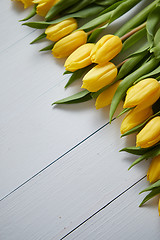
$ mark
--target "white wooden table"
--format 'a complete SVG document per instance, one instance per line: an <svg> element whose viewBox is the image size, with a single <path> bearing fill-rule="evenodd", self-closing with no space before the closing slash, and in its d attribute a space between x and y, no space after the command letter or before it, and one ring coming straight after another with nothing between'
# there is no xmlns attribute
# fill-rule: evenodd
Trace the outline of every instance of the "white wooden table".
<svg viewBox="0 0 160 240"><path fill-rule="evenodd" d="M42 239L49 240L54 239L89 240L144 239L160 240L160 220L157 209L158 197L151 201L142 208L138 207L145 195L138 193L148 185L145 177L149 163L144 161L129 171L127 169L136 157L126 153L119 153L120 148L135 145L135 135L120 139L120 126L122 118L114 120L112 124L108 124L108 116L109 108L99 110L95 109L93 100L85 103L75 105L51 106L52 102L79 91L82 81L78 81L65 90L64 86L68 79L68 75L63 75L64 69L63 65L64 61L58 61L54 59L50 52L40 53L39 50L47 45L45 41L32 45L28 44L42 32L23 26L17 21L25 17L30 10L25 10L18 4L14 4L9 0L1 0L0 19L1 36L0 41L0 57L1 61L0 68L1 79L0 84L0 197L0 240L33 240ZM138 7L132 10L130 16L144 6L144 0ZM115 31L117 23L108 28L107 32ZM119 25L126 21L126 16L119 20Z"/></svg>

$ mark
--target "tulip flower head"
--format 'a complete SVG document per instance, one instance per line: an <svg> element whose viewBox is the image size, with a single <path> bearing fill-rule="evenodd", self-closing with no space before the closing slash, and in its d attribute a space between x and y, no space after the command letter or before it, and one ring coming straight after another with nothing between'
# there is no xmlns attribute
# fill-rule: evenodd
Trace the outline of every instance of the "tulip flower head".
<svg viewBox="0 0 160 240"><path fill-rule="evenodd" d="M149 108L146 108L140 111L136 108L133 108L135 109L129 111L129 112L123 120L121 126L120 130L121 134L123 134L131 129L136 126L142 123L151 116L153 115L153 112L152 107L147 107Z"/></svg>
<svg viewBox="0 0 160 240"><path fill-rule="evenodd" d="M142 130L138 133L136 141L136 145L137 147L140 146L142 148L147 148L152 146L160 141L160 116L156 116L158 117L155 117L148 122Z"/></svg>
<svg viewBox="0 0 160 240"><path fill-rule="evenodd" d="M115 65L113 63L109 62L107 64L102 66L98 65L97 65L90 70L84 77L83 79L83 83L82 88L84 88L91 92L95 92L106 86L114 81L114 80L117 75L117 69Z"/></svg>
<svg viewBox="0 0 160 240"><path fill-rule="evenodd" d="M63 58L67 57L79 47L87 42L87 34L82 30L78 30L59 40L54 46L52 50L52 54L57 58Z"/></svg>
<svg viewBox="0 0 160 240"><path fill-rule="evenodd" d="M158 81L156 79L152 78L148 78L141 81L136 84L128 89L126 96L126 97L123 108L128 108L133 107L138 105L139 110L142 109L147 108L147 107L152 105L159 99L160 95L160 85Z"/></svg>
<svg viewBox="0 0 160 240"><path fill-rule="evenodd" d="M51 25L46 29L45 34L47 35L46 38L50 40L55 42L66 36L72 32L77 29L77 23L75 19L73 18L69 18L71 19L67 19L59 23L52 25Z"/></svg>
<svg viewBox="0 0 160 240"><path fill-rule="evenodd" d="M91 59L93 63L98 63L99 65L103 65L110 61L112 59L121 51L122 47L122 43L121 39L117 36L111 35L105 35L96 43L94 48L93 49L91 53Z"/></svg>
<svg viewBox="0 0 160 240"><path fill-rule="evenodd" d="M33 0L12 0L15 1L19 1L23 3L24 4L24 8L27 8L31 6L32 4L33 6Z"/></svg>
<svg viewBox="0 0 160 240"><path fill-rule="evenodd" d="M151 183L153 183L159 180L160 180L160 155L157 156L152 159L152 160L147 173L147 180Z"/></svg>
<svg viewBox="0 0 160 240"><path fill-rule="evenodd" d="M64 65L67 71L69 71L73 72L77 70L85 67L91 64L92 63L91 61L90 54L94 46L94 44L90 43L86 43L75 50L67 59Z"/></svg>
<svg viewBox="0 0 160 240"><path fill-rule="evenodd" d="M35 4L38 4L36 10L37 14L41 16L45 17L48 12L50 9L52 7L59 1L61 0L33 0L34 5Z"/></svg>
<svg viewBox="0 0 160 240"><path fill-rule="evenodd" d="M99 95L96 100L95 107L96 105L96 109L99 109L107 106L111 104L112 99L121 81L118 81L116 82L109 87L100 94Z"/></svg>

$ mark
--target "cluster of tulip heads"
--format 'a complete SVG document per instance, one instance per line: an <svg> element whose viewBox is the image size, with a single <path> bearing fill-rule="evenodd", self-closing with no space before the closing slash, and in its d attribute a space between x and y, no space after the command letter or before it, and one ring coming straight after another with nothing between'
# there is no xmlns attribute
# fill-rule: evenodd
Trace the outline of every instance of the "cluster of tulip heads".
<svg viewBox="0 0 160 240"><path fill-rule="evenodd" d="M140 81L136 84L129 88L127 92L124 104L124 108L132 108L123 120L121 126L121 133L123 134L138 125L144 122L145 120L150 119L142 129L136 136L136 146L142 149L148 149L160 144L160 116L154 116L152 108L153 104L160 98L160 83L156 79L152 78L148 78ZM149 168L147 174L147 179L150 183L154 183L160 180L160 155L156 155L152 160ZM159 201L159 206L158 208L160 216L160 198Z"/></svg>
<svg viewBox="0 0 160 240"><path fill-rule="evenodd" d="M122 39L117 36L109 34L104 36L96 43L88 43L88 37L92 31L88 33L78 27L77 21L73 18L68 18L55 24L51 24L46 28L45 33L46 38L54 43L52 51L53 56L57 58L66 58L64 66L66 70L73 73L78 70L90 66L90 70L85 74L82 80L82 88L83 88L92 93L102 90L97 96L95 105L97 109L105 107L111 103L117 89L123 80L116 80L118 69L111 61L122 49ZM136 137L136 147L142 149L149 149L159 144L160 142L160 114L155 116L152 106L160 97L160 84L155 78L147 78L134 83L127 91L123 108L129 110L122 122L120 131L122 135L124 135L131 130L140 124L145 123L143 128L139 132ZM25 8L31 6L32 4L36 4L36 10L37 14L44 17L53 6L61 0L16 0L23 3ZM153 158L147 173L147 178L150 183L154 183L160 180L160 150L159 153ZM159 216L160 214L160 199L159 201ZM160 191L160 182L159 184L159 193Z"/></svg>

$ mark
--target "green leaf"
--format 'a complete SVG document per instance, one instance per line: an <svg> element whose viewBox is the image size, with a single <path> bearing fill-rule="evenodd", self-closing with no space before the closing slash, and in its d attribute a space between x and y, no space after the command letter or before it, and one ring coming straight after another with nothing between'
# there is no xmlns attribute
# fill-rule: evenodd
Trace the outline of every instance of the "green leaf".
<svg viewBox="0 0 160 240"><path fill-rule="evenodd" d="M123 2L114 10L114 11L110 19L110 23L112 22L121 16L132 8L141 1L139 0L127 0Z"/></svg>
<svg viewBox="0 0 160 240"><path fill-rule="evenodd" d="M43 29L47 27L52 24L56 24L66 19L71 18L85 18L93 16L100 13L104 8L99 6L91 6L93 7L89 7L82 10L78 12L71 14L66 15L62 17L61 17L49 22L44 21L34 22L30 22L22 24L23 25L29 26L30 27L39 29Z"/></svg>
<svg viewBox="0 0 160 240"><path fill-rule="evenodd" d="M150 191L156 188L160 188L160 180L158 180L158 181L154 183L140 192L140 194L147 191Z"/></svg>
<svg viewBox="0 0 160 240"><path fill-rule="evenodd" d="M156 157L156 156L160 155L160 146L159 143L156 147L149 151L148 151L145 153L143 155L133 162L129 168L130 169L135 165L146 159L146 160L150 158Z"/></svg>
<svg viewBox="0 0 160 240"><path fill-rule="evenodd" d="M98 37L101 33L103 30L103 28L99 28L95 30L94 30L89 37L87 41L89 43L95 43Z"/></svg>
<svg viewBox="0 0 160 240"><path fill-rule="evenodd" d="M67 70L62 74L64 75L68 74L72 74L74 72L68 71Z"/></svg>
<svg viewBox="0 0 160 240"><path fill-rule="evenodd" d="M81 78L86 72L92 68L93 64L91 65L86 67L78 70L72 73L71 77L70 78L65 86L65 88L72 84L73 82Z"/></svg>
<svg viewBox="0 0 160 240"><path fill-rule="evenodd" d="M158 44L150 50L151 54L153 52L155 56L156 59L160 59L160 43Z"/></svg>
<svg viewBox="0 0 160 240"><path fill-rule="evenodd" d="M149 52L149 47L148 43L145 44L141 47L143 48L141 48L135 52L130 54L128 57L128 58L136 56L141 54L145 52L147 52L145 53Z"/></svg>
<svg viewBox="0 0 160 240"><path fill-rule="evenodd" d="M156 188L152 190L143 200L139 206L140 207L146 202L152 198L160 193L160 188Z"/></svg>
<svg viewBox="0 0 160 240"><path fill-rule="evenodd" d="M31 42L29 43L31 44L35 43L40 40L46 37L46 35L47 34L43 33L41 34L35 39Z"/></svg>
<svg viewBox="0 0 160 240"><path fill-rule="evenodd" d="M142 155L149 151L149 150L153 149L153 147L149 148L142 148L134 146L132 147L127 147L120 150L120 152L124 151L131 154L138 155Z"/></svg>
<svg viewBox="0 0 160 240"><path fill-rule="evenodd" d="M131 108L125 108L120 112L116 118L118 118L125 113L135 108L133 107Z"/></svg>
<svg viewBox="0 0 160 240"><path fill-rule="evenodd" d="M51 44L45 47L38 51L41 51L39 52L46 51L52 50L52 48L53 48L55 43L54 43L52 44Z"/></svg>
<svg viewBox="0 0 160 240"><path fill-rule="evenodd" d="M148 53L147 51L143 51L142 52L138 54L130 57L129 58L122 66L120 69L116 78L116 80L120 80L124 78L127 74L131 73L131 72L139 62L143 61L142 60ZM140 49L142 50L142 48Z"/></svg>
<svg viewBox="0 0 160 240"><path fill-rule="evenodd" d="M67 9L68 7L72 6L77 3L78 3L79 0L61 0L59 1L54 5L50 9L46 15L45 18L46 21L50 21L51 20L55 17L60 13Z"/></svg>
<svg viewBox="0 0 160 240"><path fill-rule="evenodd" d="M124 24L123 25L115 34L116 35L120 37L121 37L128 32L138 26L145 22L147 18L149 13L154 9L156 5L159 1L160 0L157 0L155 1L150 4L136 15L131 19Z"/></svg>
<svg viewBox="0 0 160 240"><path fill-rule="evenodd" d="M151 54L153 52L156 58L159 59L160 57L160 40L159 42L160 36L160 28L159 28L155 35L154 40L154 44L152 48L150 50Z"/></svg>
<svg viewBox="0 0 160 240"><path fill-rule="evenodd" d="M153 46L154 40L155 31L158 23L160 22L160 6L156 6L156 7L149 15L147 19L146 28L147 32L147 36L150 48Z"/></svg>
<svg viewBox="0 0 160 240"><path fill-rule="evenodd" d="M83 91L82 91L66 98L59 100L53 103L52 104L52 105L57 104L66 104L79 103L87 101L91 99L92 99L92 98L89 91L85 90Z"/></svg>
<svg viewBox="0 0 160 240"><path fill-rule="evenodd" d="M102 15L115 9L123 2L127 0L122 0L124 1L117 1L119 2L115 1L114 0L114 4L110 5L109 7L105 8L106 9L99 14Z"/></svg>
<svg viewBox="0 0 160 240"><path fill-rule="evenodd" d="M82 9L95 2L97 0L81 0L81 2L79 2L79 3L72 6L68 9L67 8L66 13L70 13L68 14L73 13L79 11Z"/></svg>
<svg viewBox="0 0 160 240"><path fill-rule="evenodd" d="M146 78L153 77L158 74L160 73L160 66L158 66L158 67L149 73L144 75L136 80L134 83L135 84L142 80Z"/></svg>
<svg viewBox="0 0 160 240"><path fill-rule="evenodd" d="M120 136L123 137L129 135L133 133L138 132L146 125L148 121L157 116L160 116L160 111L151 116L146 120L142 123L129 130Z"/></svg>
<svg viewBox="0 0 160 240"><path fill-rule="evenodd" d="M155 47L158 43L159 45L160 37L160 28L159 28L156 33L154 39L154 45Z"/></svg>
<svg viewBox="0 0 160 240"><path fill-rule="evenodd" d="M146 74L152 71L158 66L159 62L157 59L154 58L144 64L136 70L123 79L117 89L112 100L110 108L110 121L111 121L114 114L120 101L125 97L126 91L127 91L129 87L131 87L136 80Z"/></svg>
<svg viewBox="0 0 160 240"><path fill-rule="evenodd" d="M89 31L105 23L107 24L107 20L109 23L110 15L111 17L111 12L108 12L104 14L99 16L88 22L82 26L81 27L80 29L82 29L86 31Z"/></svg>
<svg viewBox="0 0 160 240"><path fill-rule="evenodd" d="M97 0L96 3L97 4L103 6L107 6L112 5L118 1L116 0Z"/></svg>
<svg viewBox="0 0 160 240"><path fill-rule="evenodd" d="M51 23L43 22L44 21L41 21L37 22L29 22L21 24L32 28L40 29L44 29L48 27Z"/></svg>
<svg viewBox="0 0 160 240"><path fill-rule="evenodd" d="M124 41L122 50L121 52L125 51L129 48L133 46L135 44L146 35L146 28L144 28L140 30L132 35L127 39Z"/></svg>
<svg viewBox="0 0 160 240"><path fill-rule="evenodd" d="M23 21L29 20L31 18L36 15L36 9L37 5L35 4L33 7L33 8L27 17L21 20L19 20L20 22Z"/></svg>

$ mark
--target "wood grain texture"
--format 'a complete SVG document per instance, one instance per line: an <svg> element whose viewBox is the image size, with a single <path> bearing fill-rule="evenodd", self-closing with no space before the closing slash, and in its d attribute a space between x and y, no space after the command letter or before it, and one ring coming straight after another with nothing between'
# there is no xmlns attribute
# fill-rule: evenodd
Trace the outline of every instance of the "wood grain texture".
<svg viewBox="0 0 160 240"><path fill-rule="evenodd" d="M18 21L26 16L30 10L23 11L22 6L9 0L1 0L0 19L0 24L2 35L0 39L0 71L1 75L0 92L0 157L1 161L0 174L0 199L4 199L0 203L0 240L15 240L60 239L93 215L91 219L67 237L69 239L143 239L143 235L150 240L149 225L153 233L153 239L159 239L159 219L157 215L157 201L153 202L150 207L141 209L137 207L143 197L137 194L147 185L146 179L128 191L131 186L142 178L146 173L149 162L143 162L129 171L127 170L135 157L125 153L118 153L121 148L135 144L135 136L120 139L120 126L122 118L115 120L111 125L107 124L109 107L97 111L94 106L94 101L76 105L60 106L51 107L51 103L57 100L70 95L80 90L81 80L74 83L72 87L65 90L64 88L69 76L63 76L64 69L63 65L64 61L54 59L50 52L39 54L39 50L47 45L46 40L33 45L28 44L40 34L42 30L35 30L22 26ZM106 32L111 33L126 21L126 16L108 28ZM138 5L142 8L149 1L144 1ZM135 8L129 15L130 18L139 8ZM144 231L140 228L144 221ZM104 211L98 211L105 206ZM117 112L121 110L121 105Z"/></svg>
<svg viewBox="0 0 160 240"><path fill-rule="evenodd" d="M118 150L126 145L126 139L120 139L117 134L119 127L118 121L115 122L98 132L75 149L47 169L1 202L0 207L0 223L1 227L0 234L5 239L19 239L23 231L23 239L59 239L70 231L99 209L109 202L127 188L146 174L147 163L143 162L138 166L129 171L127 169L130 164L135 158L128 154L118 152ZM131 207L130 210L132 213L136 210ZM138 192L134 193L138 196Z"/></svg>
<svg viewBox="0 0 160 240"><path fill-rule="evenodd" d="M62 239L69 240L86 240L90 239L95 240L99 239L100 240L116 240L120 239L129 240L127 239L135 240L139 240L143 239L150 240L150 239L159 240L160 238L160 232L158 231L160 222L160 219L158 215L158 211L157 206L158 202L158 198L151 200L147 204L140 208L138 206L143 198L144 196L136 194L144 188L146 184L146 180L145 179L133 187L120 197L114 201L108 206L101 211L95 216L87 221L77 229L67 236Z"/></svg>

